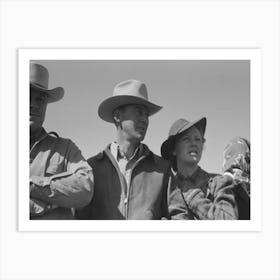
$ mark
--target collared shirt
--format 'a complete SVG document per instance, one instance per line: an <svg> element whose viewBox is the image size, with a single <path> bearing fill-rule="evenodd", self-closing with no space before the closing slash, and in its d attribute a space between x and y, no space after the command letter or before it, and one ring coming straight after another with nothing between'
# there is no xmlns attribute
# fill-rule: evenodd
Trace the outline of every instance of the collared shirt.
<svg viewBox="0 0 280 280"><path fill-rule="evenodd" d="M143 144L139 143L141 144L136 148L134 153L129 159L122 153L121 152L119 146L116 142L112 142L110 147L110 151L112 154L117 163L120 170L125 179L126 185L126 190L127 190L130 184L131 173L132 171L133 166L136 162L143 154Z"/></svg>
<svg viewBox="0 0 280 280"><path fill-rule="evenodd" d="M41 214L43 219L49 214L55 219L70 218L71 208L75 208L82 207L89 203L93 194L93 179L92 170L78 148L71 140L53 136L42 128L42 130L36 141L30 149L30 207L31 215ZM52 206L51 209L56 208L52 211L57 213L57 215L51 215L52 210L45 214L43 210L46 210L45 205ZM32 210L41 209L40 213Z"/></svg>

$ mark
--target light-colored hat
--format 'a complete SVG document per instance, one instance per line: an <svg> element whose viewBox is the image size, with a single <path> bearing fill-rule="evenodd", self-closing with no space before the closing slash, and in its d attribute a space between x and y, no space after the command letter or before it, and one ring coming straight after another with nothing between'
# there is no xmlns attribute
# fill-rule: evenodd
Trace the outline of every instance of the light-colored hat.
<svg viewBox="0 0 280 280"><path fill-rule="evenodd" d="M53 89L48 89L49 79L49 73L47 69L43 66L39 64L31 63L30 64L30 86L38 90L47 94L47 99L48 103L55 102L63 98L64 94L64 89L61 87L57 87Z"/></svg>
<svg viewBox="0 0 280 280"><path fill-rule="evenodd" d="M169 131L168 138L161 146L161 153L162 157L168 160L172 156L172 152L175 144L176 138L184 132L194 126L200 131L203 137L204 137L206 126L206 118L204 117L192 122L191 122L184 119L179 119L174 122L171 127Z"/></svg>
<svg viewBox="0 0 280 280"><path fill-rule="evenodd" d="M101 103L98 109L98 113L99 117L105 121L113 123L114 122L113 117L113 111L117 108L121 106L135 104L145 105L148 109L149 117L159 111L162 107L148 101L148 94L147 89L145 84L140 81L131 79L132 80L127 80L120 83L116 85L113 92L113 96L106 99Z"/></svg>

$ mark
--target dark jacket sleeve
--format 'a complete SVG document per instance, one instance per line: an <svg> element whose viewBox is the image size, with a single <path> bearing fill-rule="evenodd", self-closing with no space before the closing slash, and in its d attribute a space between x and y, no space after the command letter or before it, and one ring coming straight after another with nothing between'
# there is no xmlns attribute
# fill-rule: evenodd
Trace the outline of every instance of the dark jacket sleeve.
<svg viewBox="0 0 280 280"><path fill-rule="evenodd" d="M233 191L235 196L235 198L238 208L238 212L239 220L250 220L250 196L246 190L249 187L245 186L244 187L244 183L239 183L241 184L238 184L233 187Z"/></svg>

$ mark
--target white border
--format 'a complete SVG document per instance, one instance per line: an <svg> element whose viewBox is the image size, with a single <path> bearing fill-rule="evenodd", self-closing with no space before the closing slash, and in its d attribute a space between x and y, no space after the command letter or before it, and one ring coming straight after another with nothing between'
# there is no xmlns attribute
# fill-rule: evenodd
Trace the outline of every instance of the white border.
<svg viewBox="0 0 280 280"><path fill-rule="evenodd" d="M262 148L262 94L261 49L18 49L18 77L19 81L18 85L19 109L18 120L19 126L19 136L18 147L19 155L18 168L19 172L18 181L18 193L19 197L18 214L18 230L21 231L261 231L262 227L262 158L261 154ZM125 60L210 60L250 60L251 64L251 163L251 182L252 186L251 197L251 221L245 221L129 221L86 221L70 220L72 221L29 220L29 186L28 188L29 174L29 125L28 121L29 111L29 60L115 60ZM26 182L24 187L22 182Z"/></svg>

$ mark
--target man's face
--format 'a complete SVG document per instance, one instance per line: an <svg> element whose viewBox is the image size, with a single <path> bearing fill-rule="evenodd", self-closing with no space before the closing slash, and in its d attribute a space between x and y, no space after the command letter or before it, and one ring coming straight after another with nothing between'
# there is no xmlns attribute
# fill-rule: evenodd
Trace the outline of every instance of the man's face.
<svg viewBox="0 0 280 280"><path fill-rule="evenodd" d="M42 127L42 125L45 119L45 115L47 104L47 95L37 90L30 87L30 131L34 131Z"/></svg>
<svg viewBox="0 0 280 280"><path fill-rule="evenodd" d="M127 140L133 141L140 142L144 139L148 126L149 122L148 115L148 110L146 106L140 105L126 105L119 110L119 118L122 129Z"/></svg>
<svg viewBox="0 0 280 280"><path fill-rule="evenodd" d="M187 130L177 139L174 151L174 154L178 160L185 163L196 164L200 161L202 153L204 140L200 132L197 128L194 126Z"/></svg>

